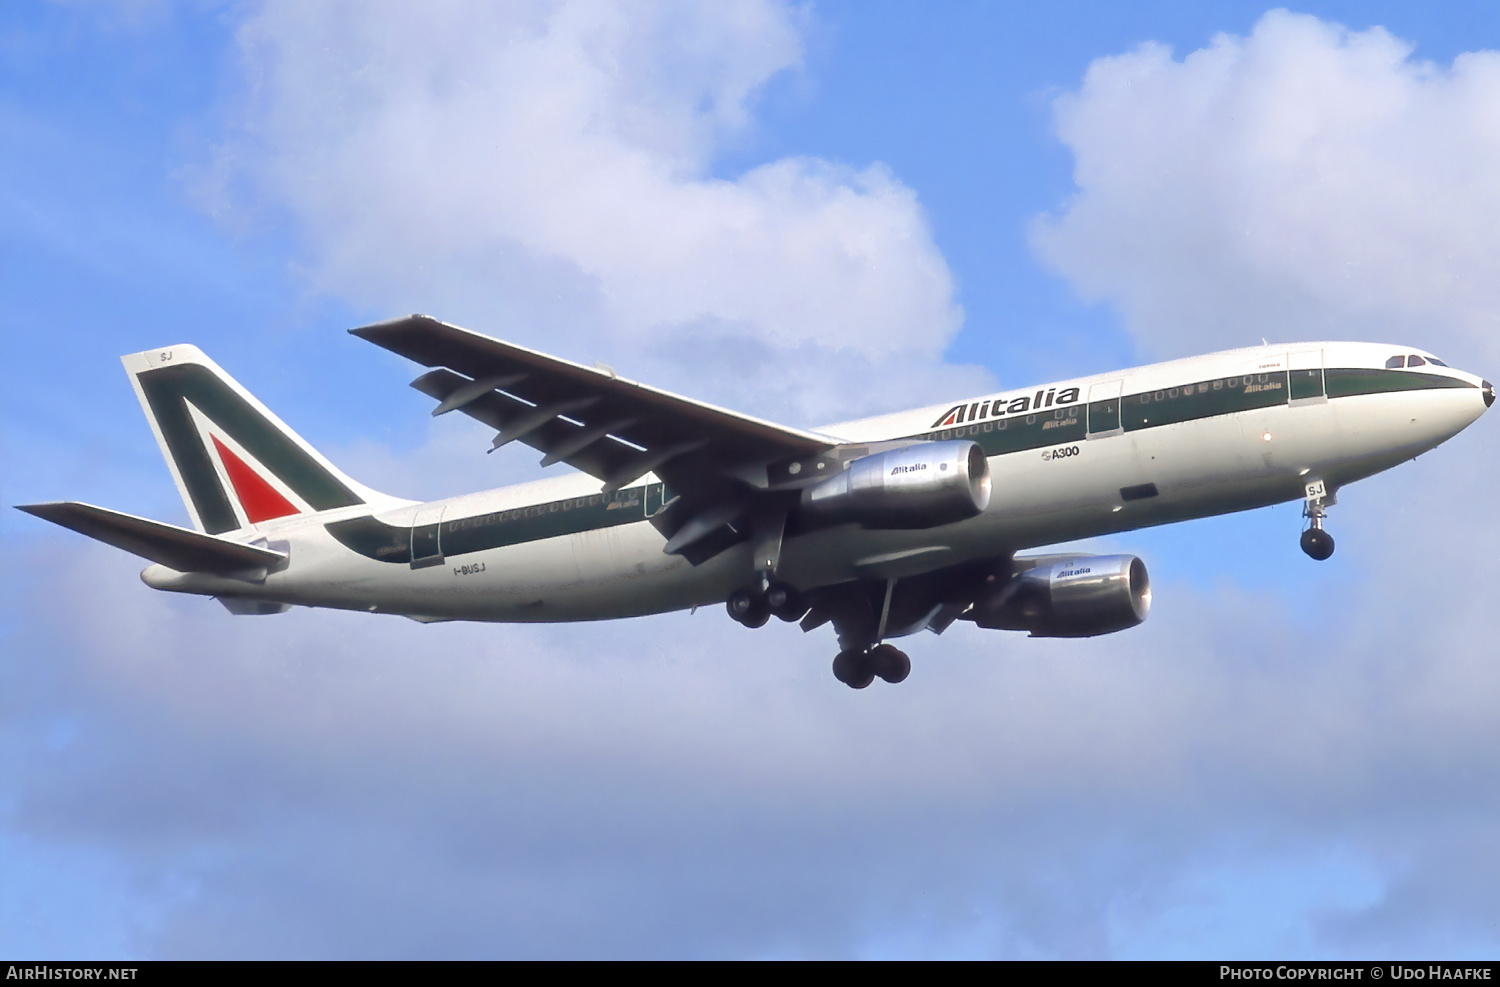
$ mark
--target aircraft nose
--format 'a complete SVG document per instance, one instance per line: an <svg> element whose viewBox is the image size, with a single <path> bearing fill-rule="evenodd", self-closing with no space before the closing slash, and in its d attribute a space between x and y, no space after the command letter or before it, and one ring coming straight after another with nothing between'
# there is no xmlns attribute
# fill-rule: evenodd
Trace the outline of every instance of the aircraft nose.
<svg viewBox="0 0 1500 987"><path fill-rule="evenodd" d="M1495 401L1494 386L1489 380L1484 380L1482 384L1482 392L1484 401L1487 408L1491 407Z"/></svg>

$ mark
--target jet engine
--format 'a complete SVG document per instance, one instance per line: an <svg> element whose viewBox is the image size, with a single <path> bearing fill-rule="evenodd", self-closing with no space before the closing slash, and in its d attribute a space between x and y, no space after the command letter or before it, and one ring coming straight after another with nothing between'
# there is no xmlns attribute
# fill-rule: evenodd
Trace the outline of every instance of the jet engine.
<svg viewBox="0 0 1500 987"><path fill-rule="evenodd" d="M852 460L845 470L804 490L801 499L803 515L832 523L855 522L870 529L922 529L969 519L984 511L990 499L991 479L985 454L976 442L959 440L918 444Z"/></svg>
<svg viewBox="0 0 1500 987"><path fill-rule="evenodd" d="M1078 556L1057 561L1047 561L1014 575L1010 582L975 603L969 617L983 628L1030 631L1032 637L1087 637L1116 632L1141 624L1149 612L1152 595L1145 563L1133 555L1110 556Z"/></svg>

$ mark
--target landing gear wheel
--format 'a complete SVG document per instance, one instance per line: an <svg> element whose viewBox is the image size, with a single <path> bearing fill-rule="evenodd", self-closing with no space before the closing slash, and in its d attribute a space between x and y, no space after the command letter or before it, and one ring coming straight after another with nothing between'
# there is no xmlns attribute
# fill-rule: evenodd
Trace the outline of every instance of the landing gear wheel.
<svg viewBox="0 0 1500 987"><path fill-rule="evenodd" d="M835 678L854 689L862 689L868 687L873 681L875 674L869 652L851 649L841 652L835 657L832 667Z"/></svg>
<svg viewBox="0 0 1500 987"><path fill-rule="evenodd" d="M1302 534L1300 540L1301 549L1311 558L1318 561L1326 560L1334 553L1335 545L1333 537L1319 526L1306 529Z"/></svg>
<svg viewBox="0 0 1500 987"><path fill-rule="evenodd" d="M766 625L770 616L770 611L763 596L742 588L731 594L726 602L726 610L733 619L747 627L756 628Z"/></svg>
<svg viewBox="0 0 1500 987"><path fill-rule="evenodd" d="M771 614L786 622L794 622L800 620L807 612L809 608L804 597L796 588L784 583L777 582L771 584L765 595L765 600Z"/></svg>
<svg viewBox="0 0 1500 987"><path fill-rule="evenodd" d="M889 644L881 644L868 653L873 672L887 683L896 684L905 680L910 673L911 665L909 657L903 652Z"/></svg>

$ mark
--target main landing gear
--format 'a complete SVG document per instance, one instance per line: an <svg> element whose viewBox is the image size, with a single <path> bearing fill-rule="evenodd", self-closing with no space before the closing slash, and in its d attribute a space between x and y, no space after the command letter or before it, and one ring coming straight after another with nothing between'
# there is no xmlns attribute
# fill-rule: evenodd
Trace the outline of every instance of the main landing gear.
<svg viewBox="0 0 1500 987"><path fill-rule="evenodd" d="M834 658L832 667L834 676L841 682L855 689L863 689L870 685L877 676L892 685L904 681L911 671L910 657L890 644L880 644L867 650L853 649L842 651Z"/></svg>
<svg viewBox="0 0 1500 987"><path fill-rule="evenodd" d="M1322 528L1326 516L1325 505L1334 503L1334 497L1327 492L1325 484L1321 479L1307 483L1305 489L1305 502L1303 514L1309 521L1309 527L1302 532L1300 540L1300 548L1311 558L1318 561L1324 561L1334 553L1335 545L1333 537Z"/></svg>
<svg viewBox="0 0 1500 987"><path fill-rule="evenodd" d="M731 594L726 603L726 609L731 618L749 628L757 628L765 625L773 615L786 622L798 622L808 611L809 607L800 591L785 583L771 582L764 590L740 589Z"/></svg>
<svg viewBox="0 0 1500 987"><path fill-rule="evenodd" d="M755 628L763 627L773 615L786 622L800 621L810 610L806 596L790 585L776 581L768 581L764 589L746 588L735 591L726 602L726 610L733 619L745 626ZM904 681L910 673L911 663L907 655L892 645L881 644L847 647L833 660L833 673L838 680L855 689L867 688L876 677L893 684ZM854 640L870 640L865 634L873 635L876 626L872 623ZM847 637L841 643L850 644Z"/></svg>

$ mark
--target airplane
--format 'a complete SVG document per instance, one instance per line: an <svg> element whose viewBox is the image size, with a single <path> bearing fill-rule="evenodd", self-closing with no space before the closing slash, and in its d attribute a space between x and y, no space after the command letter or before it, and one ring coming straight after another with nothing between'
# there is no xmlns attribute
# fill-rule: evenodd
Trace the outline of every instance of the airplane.
<svg viewBox="0 0 1500 987"><path fill-rule="evenodd" d="M420 621L558 622L614 619L724 604L731 618L752 629L776 617L809 631L830 623L839 643L832 673L851 688L905 680L912 663L891 641L925 629L940 634L958 620L1039 637L1089 637L1133 628L1148 616L1152 594L1146 566L1136 555L1024 554L1065 542L1300 500L1305 520L1300 546L1314 560L1328 559L1335 547L1324 520L1340 488L1434 449L1480 417L1494 403L1494 385L1414 347L1352 342L1261 345L1008 391L808 430L787 427L651 388L604 366L573 363L417 314L349 331L429 369L410 385L437 402L433 416L459 411L497 430L490 451L517 441L543 453L541 465L567 464L570 474L426 503L374 491L342 473L193 345L171 346L121 357L195 527L189 529L77 502L40 502L19 509L148 559L141 579L153 589L215 597L234 615L272 614L303 605L401 615Z"/></svg>

